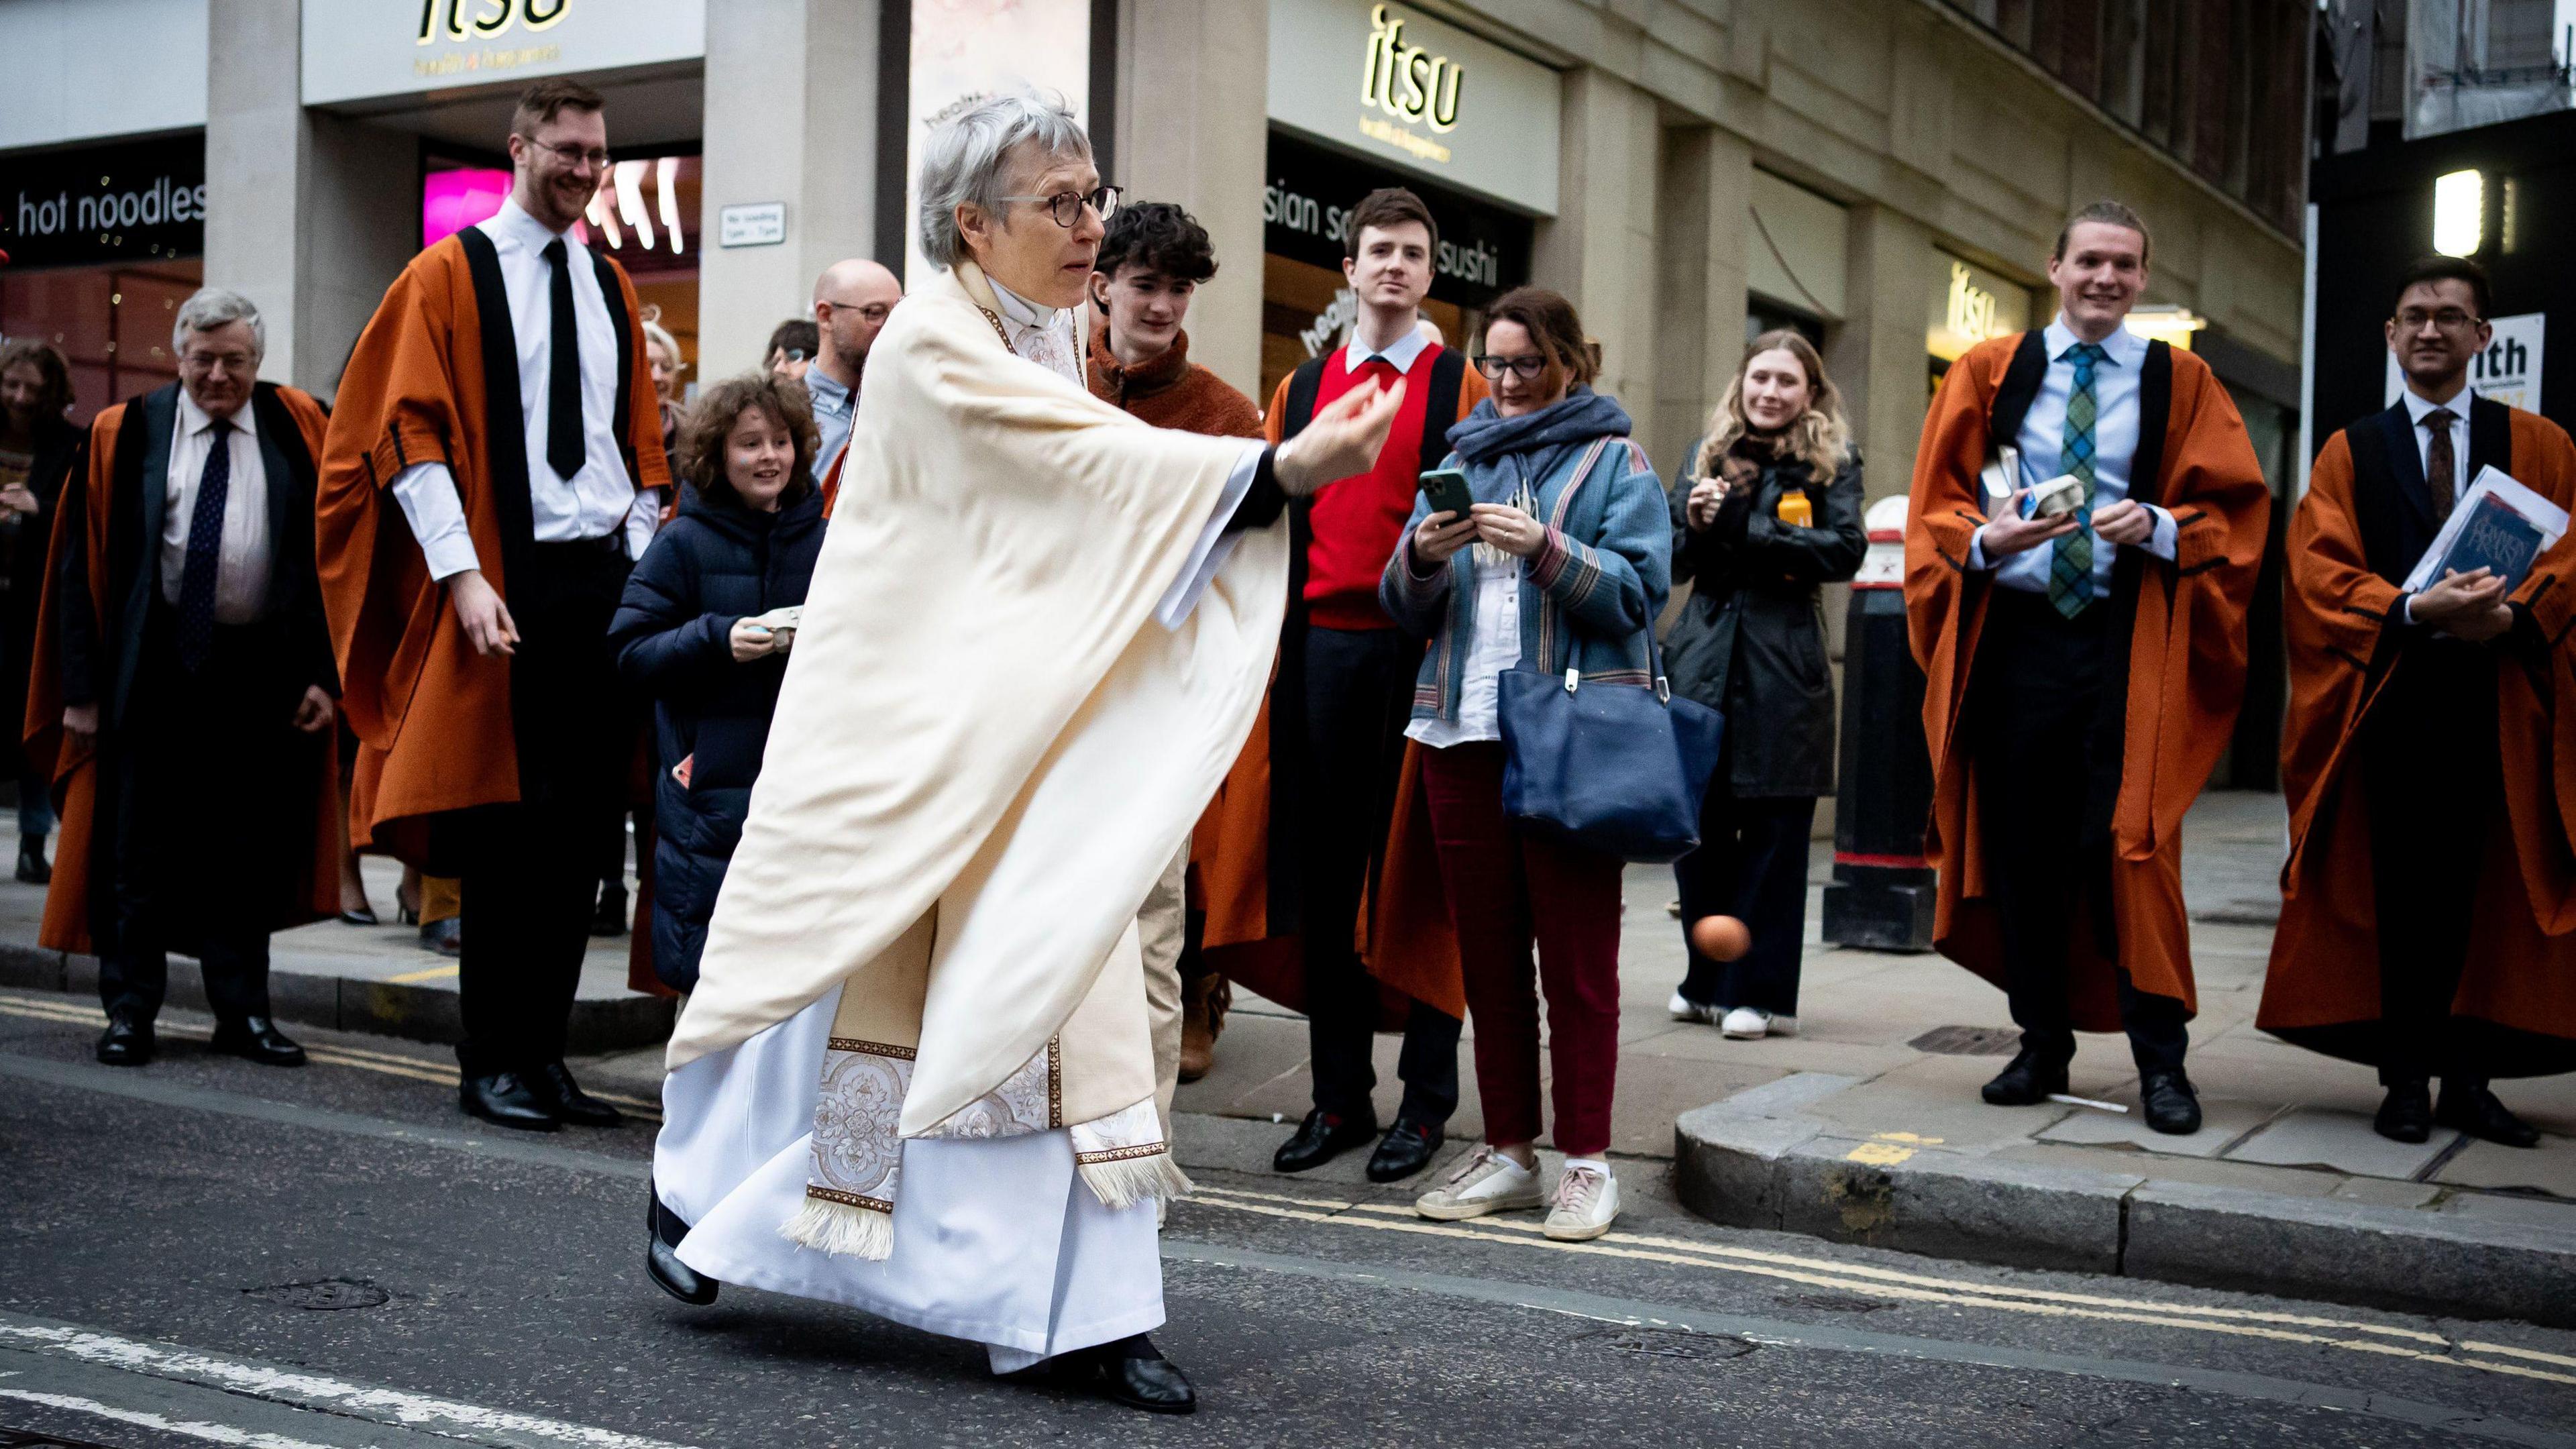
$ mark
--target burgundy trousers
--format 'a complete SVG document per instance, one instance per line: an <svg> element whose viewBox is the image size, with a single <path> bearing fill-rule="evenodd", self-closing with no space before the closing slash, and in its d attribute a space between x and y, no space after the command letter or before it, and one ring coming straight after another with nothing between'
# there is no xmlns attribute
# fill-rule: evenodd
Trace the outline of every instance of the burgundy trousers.
<svg viewBox="0 0 2576 1449"><path fill-rule="evenodd" d="M1533 1142L1541 1135L1539 994L1546 996L1556 1147L1570 1156L1597 1156L1609 1148L1616 1063L1619 998L1618 965L1622 863L1617 859L1516 827L1502 812L1503 750L1498 742L1477 742L1424 751L1423 782L1448 905L1460 951L1487 1142L1499 1146Z"/></svg>

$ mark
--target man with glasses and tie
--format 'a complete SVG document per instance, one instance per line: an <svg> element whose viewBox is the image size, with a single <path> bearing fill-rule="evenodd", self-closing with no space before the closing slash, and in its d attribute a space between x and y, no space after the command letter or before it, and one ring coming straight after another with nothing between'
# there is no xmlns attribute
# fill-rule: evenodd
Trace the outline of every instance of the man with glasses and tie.
<svg viewBox="0 0 2576 1449"><path fill-rule="evenodd" d="M2143 219L2120 202L2088 205L2061 230L2047 267L2061 307L2047 328L1981 342L1950 367L1927 418L1912 483L1905 586L1913 651L1927 678L1924 715L1936 786L1926 853L1939 871L1935 947L2006 990L2021 1050L1982 1093L1992 1105L2027 1105L2067 1092L2077 1030L2126 1032L2148 1126L2177 1136L2199 1130L2202 1115L2183 1060L2196 999L2179 867L2181 821L2229 739L2247 664L2243 618L2258 575L2271 498L2237 410L2205 362L2123 327L2149 280L2150 239Z"/></svg>
<svg viewBox="0 0 2576 1449"><path fill-rule="evenodd" d="M516 181L499 214L435 244L408 264L366 329L345 371L328 437L319 504L320 566L351 723L362 742L352 796L352 839L462 883L460 1102L467 1113L523 1130L616 1123L618 1113L580 1090L561 1060L598 884L596 840L623 801L634 741L604 637L632 561L650 540L668 478L636 294L624 271L572 232L610 169L601 97L575 82L545 81L521 95L508 140Z"/></svg>
<svg viewBox="0 0 2576 1449"><path fill-rule="evenodd" d="M2293 846L2258 1025L2300 1046L2377 1067L2385 1095L2374 1125L2396 1142L2427 1143L2436 1124L2511 1147L2536 1147L2540 1134L2502 1105L2489 1081L2576 1069L2576 850L2556 756L2576 693L2569 657L2571 546L2562 541L2514 585L2482 569L2450 572L2411 593L2405 584L2484 469L2492 467L2564 509L2576 505L2576 448L2560 425L2469 390L2469 365L2491 342L2489 280L2474 261L2434 256L2405 272L2384 338L2405 380L2395 403L2328 438L2289 529L2286 614L2293 696L2282 751ZM2443 1078L2438 1111L2429 1085Z"/></svg>
<svg viewBox="0 0 2576 1449"><path fill-rule="evenodd" d="M86 467L67 484L55 522L31 682L25 741L62 804L63 840L39 938L47 948L97 954L108 1026L95 1051L101 1063L140 1067L153 1057L171 950L200 960L217 1051L271 1066L301 1066L306 1054L272 1024L268 991L270 933L334 915L337 907L337 686L313 559L313 504L325 416L308 394L256 380L266 334L259 313L240 293L207 288L181 306L172 334L180 381L102 411L88 432Z"/></svg>

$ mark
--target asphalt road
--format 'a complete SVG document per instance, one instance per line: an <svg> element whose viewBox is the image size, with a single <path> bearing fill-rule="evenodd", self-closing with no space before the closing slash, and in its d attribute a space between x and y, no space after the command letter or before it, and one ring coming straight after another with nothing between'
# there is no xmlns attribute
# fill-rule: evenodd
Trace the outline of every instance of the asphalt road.
<svg viewBox="0 0 2576 1449"><path fill-rule="evenodd" d="M214 1058L175 1033L150 1070L108 1070L89 1061L93 1014L65 998L0 992L0 1445L187 1446L674 1446L1138 1444L2105 1445L2576 1445L2576 1335L2509 1323L2458 1322L2081 1275L2023 1273L1714 1228L1658 1205L1650 1185L1618 1234L1574 1249L1545 1243L1529 1221L1428 1225L1381 1196L1353 1202L1320 1183L1200 1170L1201 1197L1174 1210L1165 1239L1166 1349L1200 1385L1198 1416L1164 1420L987 1376L981 1350L820 1304L731 1289L715 1307L693 1311L654 1291L640 1271L650 1125L536 1138L492 1132L455 1115L449 1064L394 1043L313 1033L317 1065L287 1073Z"/></svg>

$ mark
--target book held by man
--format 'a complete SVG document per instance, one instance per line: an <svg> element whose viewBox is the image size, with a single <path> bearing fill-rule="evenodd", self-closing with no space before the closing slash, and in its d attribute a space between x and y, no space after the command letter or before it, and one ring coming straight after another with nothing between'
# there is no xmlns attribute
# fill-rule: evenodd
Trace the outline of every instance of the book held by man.
<svg viewBox="0 0 2576 1449"><path fill-rule="evenodd" d="M2466 574L2481 568L2504 580L2508 595L2522 585L2537 557L2556 544L2568 531L2569 513L2490 465L2480 471L2402 587L2409 593L2421 592L2451 572Z"/></svg>

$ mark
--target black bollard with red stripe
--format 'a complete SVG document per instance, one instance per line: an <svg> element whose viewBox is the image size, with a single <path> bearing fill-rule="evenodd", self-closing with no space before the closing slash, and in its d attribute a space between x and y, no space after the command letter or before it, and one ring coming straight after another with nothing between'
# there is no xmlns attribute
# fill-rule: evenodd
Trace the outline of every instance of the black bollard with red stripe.
<svg viewBox="0 0 2576 1449"><path fill-rule="evenodd" d="M1931 948L1936 893L1935 875L1922 854L1933 780L1921 720L1925 681L1909 652L1902 578L1906 498L1892 496L1873 505L1867 514L1869 552L1853 584L1847 618L1833 880L1824 891L1822 936L1831 945L1920 953Z"/></svg>

